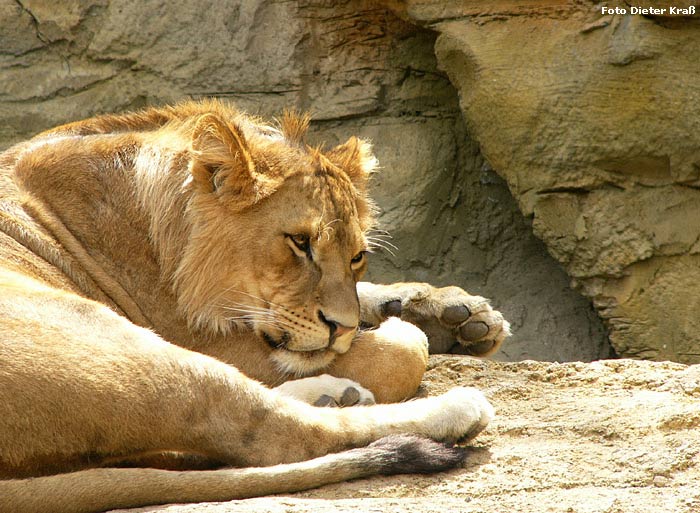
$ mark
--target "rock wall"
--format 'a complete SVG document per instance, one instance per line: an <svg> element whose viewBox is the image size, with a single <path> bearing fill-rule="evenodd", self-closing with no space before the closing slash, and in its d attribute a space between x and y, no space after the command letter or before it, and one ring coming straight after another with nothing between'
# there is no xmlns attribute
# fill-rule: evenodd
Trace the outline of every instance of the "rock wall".
<svg viewBox="0 0 700 513"><path fill-rule="evenodd" d="M406 21L379 4L367 1L321 1L277 2L270 0L227 2L220 0L183 1L93 0L0 0L0 148L57 124L103 112L119 111L195 97L212 96L229 99L249 111L271 116L290 106L310 110L314 116L312 139L335 144L353 134L372 139L383 169L375 181L374 194L384 211L381 224L393 234L396 255L374 254L371 277L378 281L423 280L441 284L454 283L489 298L513 323L516 334L497 357L501 359L590 360L610 355L605 332L588 301L569 288L567 276L532 233L529 221L523 218L506 185L483 158L480 149L464 125L455 89L438 66L434 53L435 34ZM490 149L489 160L504 176L511 177L497 157L499 150ZM494 129L503 121L494 117ZM539 215L535 227L541 232Z"/></svg>
<svg viewBox="0 0 700 513"><path fill-rule="evenodd" d="M591 300L609 328L611 342L620 355L652 359L700 363L700 179L700 66L697 59L700 49L700 15L671 15L671 6L686 7L699 2L592 2L576 0L514 2L507 0L484 2L441 2L430 0L409 0L395 3L400 15L440 33L435 49L439 64L457 88L470 135L479 141L484 157L507 182L523 213L532 220L533 232L544 241L550 253L564 266L575 287ZM631 6L665 8L660 15L634 15ZM626 14L602 13L602 5Z"/></svg>

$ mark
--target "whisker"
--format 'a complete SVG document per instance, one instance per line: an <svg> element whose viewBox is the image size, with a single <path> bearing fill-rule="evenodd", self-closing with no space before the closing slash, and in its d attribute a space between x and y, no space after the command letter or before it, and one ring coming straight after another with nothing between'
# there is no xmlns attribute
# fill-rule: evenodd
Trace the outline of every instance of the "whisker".
<svg viewBox="0 0 700 513"><path fill-rule="evenodd" d="M238 321L255 322L256 324L263 325L279 329L290 328L292 327L288 324L270 319L261 319L253 316L248 315L236 316L226 317L226 320L231 321Z"/></svg>
<svg viewBox="0 0 700 513"><path fill-rule="evenodd" d="M249 293L235 289L234 290L232 287L227 290L227 292L233 292L244 295L263 302L268 305L274 306L281 309L287 309L283 306L275 303L271 301Z"/></svg>
<svg viewBox="0 0 700 513"><path fill-rule="evenodd" d="M376 235L374 234L387 236L391 237L390 233L386 230L380 229L371 229L366 232L369 236L369 234Z"/></svg>
<svg viewBox="0 0 700 513"><path fill-rule="evenodd" d="M369 240L369 248L372 249L376 248L383 249L394 257L397 255L394 250L398 251L398 247L386 241Z"/></svg>
<svg viewBox="0 0 700 513"><path fill-rule="evenodd" d="M237 313L254 316L261 318L274 319L277 317L272 313L263 312L255 310L250 310L243 308L225 308L224 310L233 314Z"/></svg>
<svg viewBox="0 0 700 513"><path fill-rule="evenodd" d="M236 316L226 317L226 320L233 321L254 321L257 323L275 327L289 327L286 325L272 320L264 319L260 319L246 315L241 316Z"/></svg>
<svg viewBox="0 0 700 513"><path fill-rule="evenodd" d="M341 219L336 218L329 222L324 224L319 230L318 239L319 240L325 235L326 239L330 242L332 232L333 230L332 225L337 222L341 222Z"/></svg>
<svg viewBox="0 0 700 513"><path fill-rule="evenodd" d="M375 248L384 250L385 251L391 255L392 257L396 257L396 253L392 250L391 249L379 246L376 246ZM371 253L375 253L375 251L370 251Z"/></svg>
<svg viewBox="0 0 700 513"><path fill-rule="evenodd" d="M381 239L372 238L368 238L368 241L372 243L387 245L387 246L398 249L396 245L389 241L388 241Z"/></svg>
<svg viewBox="0 0 700 513"><path fill-rule="evenodd" d="M262 302L268 305L274 306L281 309L285 309L283 306L250 293L246 292L236 289L232 286L230 286L219 293L216 298L217 302L221 297L230 292L234 292L242 295L247 296ZM220 307L225 305L218 304Z"/></svg>
<svg viewBox="0 0 700 513"><path fill-rule="evenodd" d="M275 314L270 309L266 308L259 307L252 305L248 305L243 303L231 302L229 306L222 304L214 305L225 310L237 310L243 308L252 311L256 311L263 314L267 313L268 314Z"/></svg>
<svg viewBox="0 0 700 513"><path fill-rule="evenodd" d="M368 234L364 237L380 240L389 240L393 239L393 236L386 234L387 235L381 234Z"/></svg>
<svg viewBox="0 0 700 513"><path fill-rule="evenodd" d="M269 311L265 311L251 310L243 308L238 308L228 307L223 309L228 310L226 311L241 313L253 317L261 319L272 320L280 322L285 319L283 315L281 320L280 316L274 312Z"/></svg>
<svg viewBox="0 0 700 513"><path fill-rule="evenodd" d="M392 236L388 231L380 229L371 229L366 232L365 236L371 251L376 248L385 250L388 253L395 257L396 257L395 251L399 251L399 248L389 240L394 238Z"/></svg>
<svg viewBox="0 0 700 513"><path fill-rule="evenodd" d="M367 241L378 243L385 244L393 248L398 250L398 247L389 241L380 238L374 237L367 237Z"/></svg>

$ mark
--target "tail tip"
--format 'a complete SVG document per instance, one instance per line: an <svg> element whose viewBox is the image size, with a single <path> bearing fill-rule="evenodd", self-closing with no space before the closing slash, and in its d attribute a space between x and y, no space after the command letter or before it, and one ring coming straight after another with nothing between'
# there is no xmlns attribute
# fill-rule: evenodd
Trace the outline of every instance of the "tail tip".
<svg viewBox="0 0 700 513"><path fill-rule="evenodd" d="M377 452L376 458L379 465L378 473L387 475L396 474L421 473L432 473L445 471L463 466L467 456L467 450L461 447L453 446L415 435L391 435L380 439L368 446Z"/></svg>

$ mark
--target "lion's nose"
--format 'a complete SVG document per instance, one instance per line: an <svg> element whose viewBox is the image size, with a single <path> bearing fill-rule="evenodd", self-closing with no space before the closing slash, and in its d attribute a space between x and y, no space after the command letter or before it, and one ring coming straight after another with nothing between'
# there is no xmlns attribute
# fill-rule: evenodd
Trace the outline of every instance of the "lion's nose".
<svg viewBox="0 0 700 513"><path fill-rule="evenodd" d="M318 311L318 316L321 321L329 327L329 339L331 343L337 338L344 335L355 331L358 326L346 326L332 319L327 318L322 311Z"/></svg>

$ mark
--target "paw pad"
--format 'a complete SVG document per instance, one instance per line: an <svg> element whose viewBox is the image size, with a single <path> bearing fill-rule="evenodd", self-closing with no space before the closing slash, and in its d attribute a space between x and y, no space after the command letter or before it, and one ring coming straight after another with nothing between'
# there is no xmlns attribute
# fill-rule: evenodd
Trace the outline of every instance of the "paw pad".
<svg viewBox="0 0 700 513"><path fill-rule="evenodd" d="M333 397L324 393L312 404L317 407L343 407L374 404L374 401L369 397L362 399L362 395L358 389L352 386L346 388L343 392L339 400L337 400Z"/></svg>
<svg viewBox="0 0 700 513"><path fill-rule="evenodd" d="M395 300L389 301L381 305L381 312L384 317L400 317L402 312L402 303L399 299Z"/></svg>
<svg viewBox="0 0 700 513"><path fill-rule="evenodd" d="M326 394L322 394L314 403L313 405L319 407L337 407L338 405L334 398Z"/></svg>
<svg viewBox="0 0 700 513"><path fill-rule="evenodd" d="M445 308L442 314L443 321L449 324L456 325L460 324L467 320L471 315L470 309L463 305L453 305Z"/></svg>
<svg viewBox="0 0 700 513"><path fill-rule="evenodd" d="M348 387L343 393L340 400L340 406L350 406L358 403L360 399L360 392L356 388L352 387Z"/></svg>
<svg viewBox="0 0 700 513"><path fill-rule="evenodd" d="M487 335L489 331L489 326L485 322L477 321L468 322L461 326L459 330L461 338L467 341L473 341L478 340Z"/></svg>

